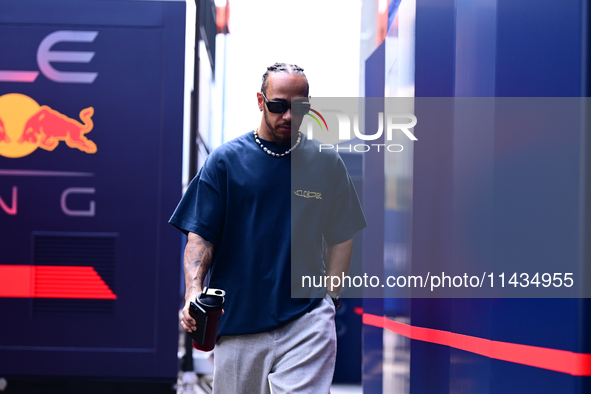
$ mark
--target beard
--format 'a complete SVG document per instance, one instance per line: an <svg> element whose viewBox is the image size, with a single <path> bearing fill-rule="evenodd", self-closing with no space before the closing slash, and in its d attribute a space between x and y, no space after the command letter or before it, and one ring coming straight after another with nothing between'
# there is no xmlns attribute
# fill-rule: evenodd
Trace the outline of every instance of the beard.
<svg viewBox="0 0 591 394"><path fill-rule="evenodd" d="M272 125L268 118L268 113L266 107L264 110L264 119L266 124L268 128L271 132L273 138L273 142L279 145L292 145L294 141L293 135L285 137L276 132L275 128ZM282 123L275 126L278 128L286 123Z"/></svg>

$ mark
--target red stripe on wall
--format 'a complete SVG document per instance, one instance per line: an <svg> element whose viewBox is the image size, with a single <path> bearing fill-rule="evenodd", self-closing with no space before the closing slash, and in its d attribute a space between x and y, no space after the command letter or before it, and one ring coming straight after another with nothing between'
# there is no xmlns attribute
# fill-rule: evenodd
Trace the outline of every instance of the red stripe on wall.
<svg viewBox="0 0 591 394"><path fill-rule="evenodd" d="M0 265L0 297L5 298L28 298L32 296L31 286L32 274L32 266L26 266Z"/></svg>
<svg viewBox="0 0 591 394"><path fill-rule="evenodd" d="M568 351L532 346L496 341L439 330L413 326L391 320L385 317L364 313L362 318L364 324L386 329L397 334L413 339L443 345L478 354L486 357L570 374L576 376L591 376L591 354L576 353Z"/></svg>
<svg viewBox="0 0 591 394"><path fill-rule="evenodd" d="M98 274L93 267L87 266L35 266L13 265L0 265L0 297L5 298L57 298L80 299L116 299L117 297Z"/></svg>

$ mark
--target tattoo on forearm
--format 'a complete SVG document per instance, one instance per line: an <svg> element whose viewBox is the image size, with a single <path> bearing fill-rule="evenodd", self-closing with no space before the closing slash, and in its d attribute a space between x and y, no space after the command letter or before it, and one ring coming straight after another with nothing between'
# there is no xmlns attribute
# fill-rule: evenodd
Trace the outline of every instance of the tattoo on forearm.
<svg viewBox="0 0 591 394"><path fill-rule="evenodd" d="M213 250L213 244L210 242L195 234L190 234L185 250L184 257L184 268L186 288L186 295L194 293L201 288L206 275L212 264Z"/></svg>

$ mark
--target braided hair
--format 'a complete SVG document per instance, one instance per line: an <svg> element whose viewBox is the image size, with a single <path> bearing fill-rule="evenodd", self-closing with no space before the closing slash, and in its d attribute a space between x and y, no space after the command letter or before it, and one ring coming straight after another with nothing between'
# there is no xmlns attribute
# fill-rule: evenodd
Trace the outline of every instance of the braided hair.
<svg viewBox="0 0 591 394"><path fill-rule="evenodd" d="M281 63L277 62L271 66L267 67L267 71L263 74L262 81L261 92L266 95L266 90L267 88L269 75L272 73L285 73L297 75L303 75L305 78L304 69L294 64Z"/></svg>

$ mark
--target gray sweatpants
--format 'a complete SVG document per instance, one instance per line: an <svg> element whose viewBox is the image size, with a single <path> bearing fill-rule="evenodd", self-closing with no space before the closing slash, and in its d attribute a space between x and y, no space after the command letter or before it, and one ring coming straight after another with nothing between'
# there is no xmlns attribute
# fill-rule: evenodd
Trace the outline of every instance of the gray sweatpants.
<svg viewBox="0 0 591 394"><path fill-rule="evenodd" d="M221 337L214 350L214 373L213 390L214 394L256 394L309 393L320 394L329 393L334 371L336 355L335 310L332 300L327 295L315 309L283 327L265 333Z"/></svg>

